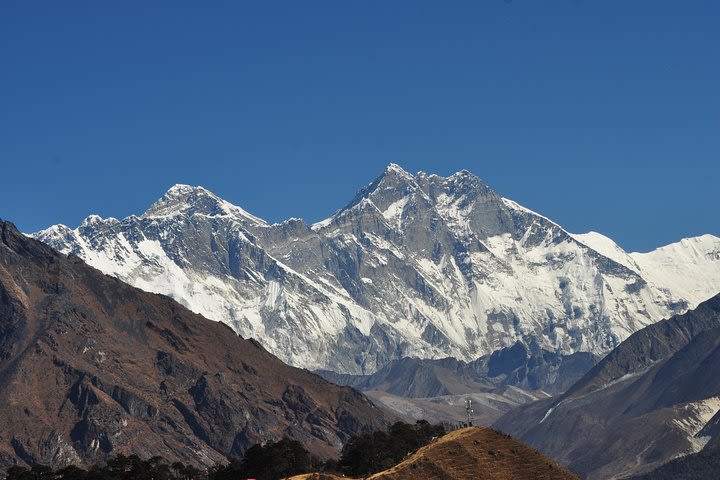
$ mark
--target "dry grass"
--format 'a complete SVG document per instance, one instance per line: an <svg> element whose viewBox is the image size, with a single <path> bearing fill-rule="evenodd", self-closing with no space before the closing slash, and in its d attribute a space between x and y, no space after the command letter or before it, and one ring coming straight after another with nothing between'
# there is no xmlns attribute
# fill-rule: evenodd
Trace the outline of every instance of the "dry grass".
<svg viewBox="0 0 720 480"><path fill-rule="evenodd" d="M579 480L577 476L542 454L498 431L484 427L471 427L452 432L432 444L422 448L399 464L385 471L369 476L367 480L483 480ZM291 478L294 480L333 480L344 478L325 474L307 474Z"/></svg>

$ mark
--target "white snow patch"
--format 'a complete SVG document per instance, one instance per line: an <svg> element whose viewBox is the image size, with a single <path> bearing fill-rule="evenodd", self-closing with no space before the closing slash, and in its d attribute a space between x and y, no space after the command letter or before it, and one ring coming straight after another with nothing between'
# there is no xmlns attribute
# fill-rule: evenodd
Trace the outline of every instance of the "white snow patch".
<svg viewBox="0 0 720 480"><path fill-rule="evenodd" d="M388 206L388 208L381 213L390 226L397 230L401 230L402 224L402 215L405 207L409 201L409 197L404 197Z"/></svg>
<svg viewBox="0 0 720 480"><path fill-rule="evenodd" d="M539 424L541 424L551 415L555 408L556 407L552 407L548 409L548 410L541 420L540 419Z"/></svg>
<svg viewBox="0 0 720 480"><path fill-rule="evenodd" d="M599 233L592 231L584 234L569 234L576 240L594 250L598 253L616 262L637 273L640 273L640 269L635 263L631 257L611 239Z"/></svg>
<svg viewBox="0 0 720 480"><path fill-rule="evenodd" d="M688 301L691 308L717 294L720 281L720 238L710 235L704 235L699 237L687 238L647 253L630 253L629 255L640 268L643 276L657 286L668 290Z"/></svg>
<svg viewBox="0 0 720 480"><path fill-rule="evenodd" d="M322 229L328 226L333 222L334 216L330 216L330 217L315 223L311 226L312 231L317 231Z"/></svg>

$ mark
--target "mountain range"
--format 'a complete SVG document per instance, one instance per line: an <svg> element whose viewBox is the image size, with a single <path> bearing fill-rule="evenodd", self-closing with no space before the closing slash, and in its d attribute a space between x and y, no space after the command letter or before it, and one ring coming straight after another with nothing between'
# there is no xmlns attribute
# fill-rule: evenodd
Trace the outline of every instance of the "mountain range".
<svg viewBox="0 0 720 480"><path fill-rule="evenodd" d="M200 187L176 184L142 214L120 220L90 215L75 229L58 224L33 235L59 251L74 254L96 268L144 290L169 295L193 311L226 324L243 337L254 338L286 363L309 369L323 369L346 374L370 374L401 358L439 359L449 357L468 362L519 342L565 356L584 351L601 357L637 330L695 306L720 291L720 239L710 235L686 239L648 253L627 253L611 240L597 233L574 235L545 217L499 195L476 176L464 170L448 177L423 173L412 175L393 163L379 177L358 192L351 202L324 221L311 225L295 218L272 225Z"/></svg>

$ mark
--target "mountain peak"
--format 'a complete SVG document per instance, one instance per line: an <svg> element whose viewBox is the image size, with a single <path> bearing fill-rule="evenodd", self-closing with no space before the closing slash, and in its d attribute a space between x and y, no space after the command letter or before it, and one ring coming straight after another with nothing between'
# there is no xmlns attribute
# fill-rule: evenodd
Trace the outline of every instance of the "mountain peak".
<svg viewBox="0 0 720 480"><path fill-rule="evenodd" d="M458 203L469 204L479 197L495 197L496 204L501 205L501 198L478 177L469 171L464 169L448 176L441 176L420 171L415 175L411 174L395 163L390 163L380 175L358 192L351 202L337 212L330 218L315 224L314 229L322 228L330 223L333 219L344 213L357 208L364 208L370 205L382 214L395 226L405 206L415 199L428 208L435 208L442 202L441 209L449 203ZM437 195L444 194L445 199L441 201Z"/></svg>
<svg viewBox="0 0 720 480"><path fill-rule="evenodd" d="M196 186L185 184L176 184L170 187L166 193L166 195L186 195L191 193L200 191L209 193L211 195L213 194L201 186Z"/></svg>
<svg viewBox="0 0 720 480"><path fill-rule="evenodd" d="M384 175L391 174L398 174L406 176L412 176L412 175L397 164L393 163L391 163L385 168L384 173Z"/></svg>
<svg viewBox="0 0 720 480"><path fill-rule="evenodd" d="M474 174L468 170L467 169L463 169L459 171L454 173L447 178L452 179L456 179L454 180L463 179L471 179L475 180L475 179L479 180L479 177Z"/></svg>
<svg viewBox="0 0 720 480"><path fill-rule="evenodd" d="M204 188L199 186L194 186L183 184L176 184L169 188L163 196L155 202L143 213L142 217L150 217L173 216L182 213L192 213L219 214L223 211L221 199Z"/></svg>
<svg viewBox="0 0 720 480"><path fill-rule="evenodd" d="M255 224L266 224L265 221L228 202L201 186L195 186L184 184L175 184L159 199L155 202L142 214L140 218L157 217L168 217L182 214L190 216L197 214L209 216L230 216L237 217Z"/></svg>
<svg viewBox="0 0 720 480"><path fill-rule="evenodd" d="M351 209L356 206L366 204L365 200L370 200L381 204L386 203L380 198L390 193L390 197L403 196L418 187L414 176L395 163L390 163L381 174L377 177L369 184L357 192L353 200L335 214L336 216L340 213Z"/></svg>
<svg viewBox="0 0 720 480"><path fill-rule="evenodd" d="M91 214L84 219L80 226L83 227L91 227L96 224L103 223L107 221L100 216L96 214ZM112 217L110 217L106 220L115 221L117 220Z"/></svg>

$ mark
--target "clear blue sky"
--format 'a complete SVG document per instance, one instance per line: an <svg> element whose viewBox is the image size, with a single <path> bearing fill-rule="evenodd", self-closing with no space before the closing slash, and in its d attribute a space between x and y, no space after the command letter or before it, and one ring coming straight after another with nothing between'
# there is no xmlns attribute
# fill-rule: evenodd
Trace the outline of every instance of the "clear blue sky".
<svg viewBox="0 0 720 480"><path fill-rule="evenodd" d="M312 222L330 215L393 161L408 170L448 174L466 167L500 193L550 217L575 233L594 229L612 237L628 250L646 250L687 236L720 232L720 8L715 1L558 0L380 1L197 2L4 0L0 7L0 216L30 232L59 222L75 227L88 213L119 217L141 212L174 183L200 184L270 222L296 216Z"/></svg>

